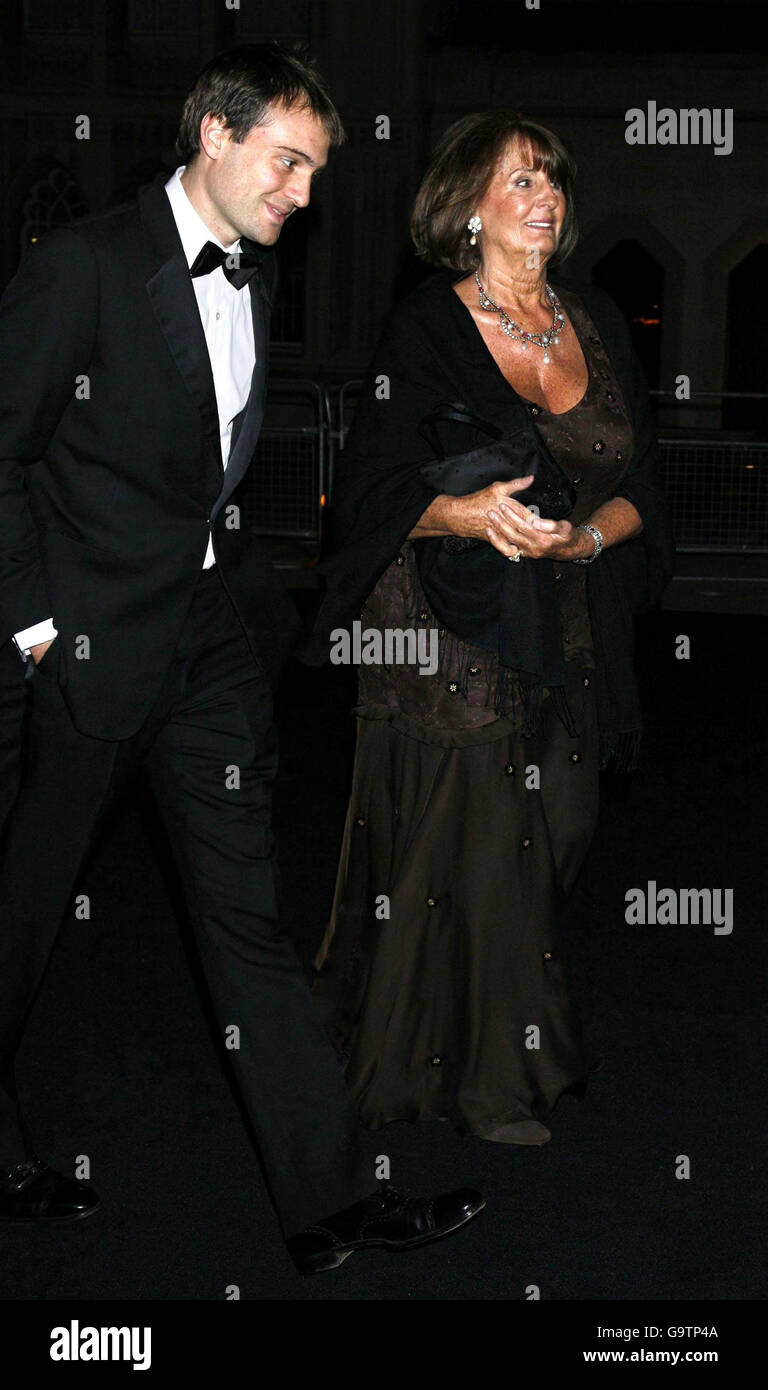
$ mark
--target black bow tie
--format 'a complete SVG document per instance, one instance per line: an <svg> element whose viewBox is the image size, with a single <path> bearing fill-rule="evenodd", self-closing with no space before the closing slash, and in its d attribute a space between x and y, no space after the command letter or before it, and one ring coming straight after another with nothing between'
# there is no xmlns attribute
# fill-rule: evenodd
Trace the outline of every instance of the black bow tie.
<svg viewBox="0 0 768 1390"><path fill-rule="evenodd" d="M209 241L202 248L190 268L190 274L192 278L209 274L220 265L226 277L236 289L241 290L261 267L263 254L263 249L256 243L241 236L239 252L228 252Z"/></svg>

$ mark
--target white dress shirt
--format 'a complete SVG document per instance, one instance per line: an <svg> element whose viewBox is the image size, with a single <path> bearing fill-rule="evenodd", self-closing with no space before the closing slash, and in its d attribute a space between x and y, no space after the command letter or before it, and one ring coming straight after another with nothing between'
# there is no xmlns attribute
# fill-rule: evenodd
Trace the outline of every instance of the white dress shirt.
<svg viewBox="0 0 768 1390"><path fill-rule="evenodd" d="M250 291L247 286L238 291L228 280L220 266L213 273L193 278L192 284L197 301L211 364L219 423L219 433L223 468L227 467L231 444L232 422L247 403L255 360L255 351ZM206 241L210 241L229 253L238 251L239 239L227 247L211 232L188 198L181 179L185 166L180 166L166 183L165 187L187 262L190 268ZM15 634L16 644L26 657L33 645L53 639L58 631L50 618ZM210 535L203 566L208 569L216 562Z"/></svg>

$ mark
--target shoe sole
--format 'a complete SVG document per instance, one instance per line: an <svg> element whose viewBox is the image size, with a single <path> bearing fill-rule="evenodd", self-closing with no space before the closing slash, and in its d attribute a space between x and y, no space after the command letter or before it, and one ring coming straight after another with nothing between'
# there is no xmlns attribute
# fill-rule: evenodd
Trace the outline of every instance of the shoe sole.
<svg viewBox="0 0 768 1390"><path fill-rule="evenodd" d="M541 1147L550 1142L552 1136L550 1131L546 1131L546 1137L527 1138L521 1137L498 1138L492 1134L486 1134L478 1136L485 1141L503 1145L521 1147Z"/></svg>
<svg viewBox="0 0 768 1390"><path fill-rule="evenodd" d="M35 1222L45 1222L51 1224L65 1224L90 1217L99 1210L101 1202L84 1211L58 1216L48 1216L44 1214L36 1216L0 1214L0 1221L9 1224L19 1224Z"/></svg>
<svg viewBox="0 0 768 1390"><path fill-rule="evenodd" d="M471 1214L440 1231L412 1238L406 1241L393 1241L382 1238L370 1238L353 1243L340 1249L330 1250L293 1259L300 1274L310 1274L324 1272L337 1268L351 1255L360 1250L372 1248L384 1248L394 1253L410 1249L440 1240L466 1225L484 1210L487 1201L483 1200Z"/></svg>

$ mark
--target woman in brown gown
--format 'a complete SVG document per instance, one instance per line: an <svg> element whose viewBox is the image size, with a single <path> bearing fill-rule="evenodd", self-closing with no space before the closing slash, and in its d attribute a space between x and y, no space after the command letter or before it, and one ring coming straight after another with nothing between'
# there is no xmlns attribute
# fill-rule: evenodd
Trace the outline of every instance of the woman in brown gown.
<svg viewBox="0 0 768 1390"><path fill-rule="evenodd" d="M367 629L424 629L437 635L436 671L426 676L415 663L360 666L356 763L331 919L317 958L314 994L341 1059L360 1120L373 1129L397 1119L448 1118L459 1130L500 1142L538 1144L551 1137L543 1122L565 1089L583 1089L589 1069L563 971L558 914L580 870L596 825L600 766L635 766L640 726L631 667L631 609L650 606L668 575L670 547L664 503L654 475L653 442L642 378L615 307L598 290L557 280L548 293L547 262L573 245L572 162L555 135L501 112L459 121L443 138L417 199L412 227L419 252L453 269L416 290L391 316L365 384L333 499L348 519L336 573L336 592L361 586L366 552L375 573L359 616ZM503 429L526 415L576 489L577 502L566 522L537 521L512 497L523 485L497 485L458 499L428 491L404 465L427 457L417 427L432 405L458 400ZM475 630L432 610L418 548L455 536L493 547L505 559L531 567L542 602L523 587L519 605L531 604L550 652L553 639L542 616L551 592L560 662L541 663L552 673L532 703L530 685L480 623ZM554 341L546 338L558 312L564 316Z"/></svg>

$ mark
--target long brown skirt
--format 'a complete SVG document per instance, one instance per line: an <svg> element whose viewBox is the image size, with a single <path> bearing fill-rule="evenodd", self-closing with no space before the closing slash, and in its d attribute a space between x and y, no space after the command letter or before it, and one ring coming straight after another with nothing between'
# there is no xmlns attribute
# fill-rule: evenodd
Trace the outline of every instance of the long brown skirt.
<svg viewBox="0 0 768 1390"><path fill-rule="evenodd" d="M591 671L570 667L567 694L579 734L570 738L545 697L539 735L523 741L503 718L478 730L429 730L384 707L359 707L356 761L331 920L316 959L315 998L343 1066L361 1122L374 1129L394 1120L444 1117L462 1131L483 1135L499 1124L545 1116L566 1088L584 1083L587 1073L578 1019L568 997L561 957L559 909L573 884L594 832L598 806L598 746Z"/></svg>

